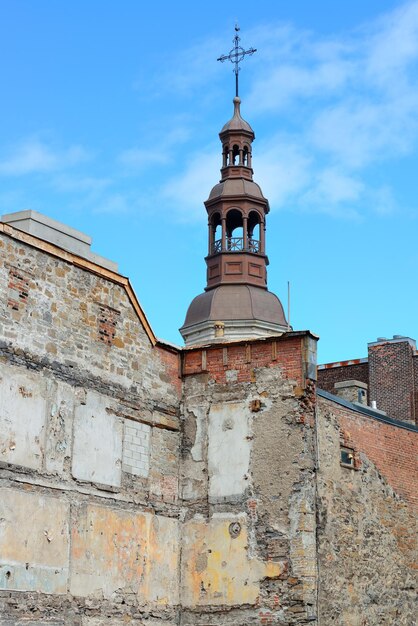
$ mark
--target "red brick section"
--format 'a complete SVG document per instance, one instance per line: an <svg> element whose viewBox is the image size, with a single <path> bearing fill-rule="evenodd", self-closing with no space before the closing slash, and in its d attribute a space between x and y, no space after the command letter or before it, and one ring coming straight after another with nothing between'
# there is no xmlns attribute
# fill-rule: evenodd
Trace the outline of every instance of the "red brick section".
<svg viewBox="0 0 418 626"><path fill-rule="evenodd" d="M29 293L29 278L17 268L9 268L8 297L7 305L14 310L18 310L24 307L26 304Z"/></svg>
<svg viewBox="0 0 418 626"><path fill-rule="evenodd" d="M318 379L317 383L319 388L329 392L335 394L335 383L350 380L357 380L369 385L368 362L355 364L330 367L325 366L325 369L318 369Z"/></svg>
<svg viewBox="0 0 418 626"><path fill-rule="evenodd" d="M218 383L227 383L226 373L234 369L237 373L236 381L241 382L246 382L254 379L254 369L260 367L281 367L284 377L296 381L297 386L305 387L303 358L304 340L306 334L298 333L295 337L290 333L273 340L254 340L245 342L208 346L204 348L200 347L184 351L183 360L183 376L206 372Z"/></svg>
<svg viewBox="0 0 418 626"><path fill-rule="evenodd" d="M348 447L354 448L355 454L364 453L375 465L379 471L396 493L415 506L418 507L418 433L404 428L378 421L370 416L365 415L333 403L333 413L338 416L341 430ZM331 402L321 398L320 402Z"/></svg>
<svg viewBox="0 0 418 626"><path fill-rule="evenodd" d="M415 408L415 422L418 426L418 354L415 354L413 358L414 372L414 388Z"/></svg>
<svg viewBox="0 0 418 626"><path fill-rule="evenodd" d="M110 347L112 345L116 334L116 328L118 316L120 315L120 312L105 305L99 305L98 326L98 339Z"/></svg>
<svg viewBox="0 0 418 626"><path fill-rule="evenodd" d="M182 390L182 380L180 374L180 357L179 350L166 346L163 344L157 344L155 348L160 359L163 362L167 378L174 386L180 399Z"/></svg>
<svg viewBox="0 0 418 626"><path fill-rule="evenodd" d="M408 341L393 342L389 341L369 346L369 399L377 401L377 408L386 412L389 417L400 420L415 422L414 368L413 361L415 351Z"/></svg>

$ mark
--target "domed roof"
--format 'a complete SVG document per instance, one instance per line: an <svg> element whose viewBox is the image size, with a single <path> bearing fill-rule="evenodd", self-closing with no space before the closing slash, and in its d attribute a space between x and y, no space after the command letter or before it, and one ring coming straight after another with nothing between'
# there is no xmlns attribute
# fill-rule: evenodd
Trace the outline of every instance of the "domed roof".
<svg viewBox="0 0 418 626"><path fill-rule="evenodd" d="M214 186L211 191L208 200L212 200L216 198L231 196L250 196L254 198L258 198L266 202L266 199L263 194L259 185L253 181L242 178L228 178Z"/></svg>
<svg viewBox="0 0 418 626"><path fill-rule="evenodd" d="M221 137L226 131L238 131L242 130L251 133L254 137L254 132L248 122L247 122L241 117L240 110L240 106L241 100L238 96L233 99L234 107L234 114L230 121L227 122L223 127L220 133Z"/></svg>
<svg viewBox="0 0 418 626"><path fill-rule="evenodd" d="M281 302L276 295L264 289L246 284L238 285L221 285L195 297L189 306L183 328L210 320L216 321L241 320L256 320L277 325L285 328L287 324Z"/></svg>

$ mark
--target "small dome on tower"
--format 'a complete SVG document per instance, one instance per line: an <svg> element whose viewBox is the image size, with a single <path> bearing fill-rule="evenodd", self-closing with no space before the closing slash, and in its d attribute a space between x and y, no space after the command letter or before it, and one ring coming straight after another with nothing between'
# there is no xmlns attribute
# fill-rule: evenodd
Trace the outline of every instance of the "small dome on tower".
<svg viewBox="0 0 418 626"><path fill-rule="evenodd" d="M288 328L281 302L276 295L266 290L246 284L223 285L205 292L194 298L189 307L183 327L180 329L188 345L210 341L215 341L215 325L220 320L224 326L224 335L216 341L223 341L242 338L255 338L285 332Z"/></svg>
<svg viewBox="0 0 418 626"><path fill-rule="evenodd" d="M267 201L263 194L259 185L253 181L240 178L229 178L215 185L212 189L209 196L209 200L212 200L216 198L226 198L230 196L234 197L238 195L259 199L267 203Z"/></svg>
<svg viewBox="0 0 418 626"><path fill-rule="evenodd" d="M227 132L234 131L245 131L252 134L254 139L255 135L249 123L244 120L241 116L240 111L240 106L241 100L238 96L233 99L234 107L234 114L230 121L227 122L223 127L220 133L220 136Z"/></svg>

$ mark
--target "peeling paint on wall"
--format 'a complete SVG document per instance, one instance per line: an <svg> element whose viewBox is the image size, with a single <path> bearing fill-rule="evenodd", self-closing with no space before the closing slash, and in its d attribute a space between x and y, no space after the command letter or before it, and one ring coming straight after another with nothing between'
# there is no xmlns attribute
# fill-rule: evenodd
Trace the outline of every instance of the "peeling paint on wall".
<svg viewBox="0 0 418 626"><path fill-rule="evenodd" d="M74 477L83 480L114 486L121 486L123 419L114 415L108 410L109 400L93 392L89 391L86 398L86 403L76 406L74 424L74 435L72 471Z"/></svg>
<svg viewBox="0 0 418 626"><path fill-rule="evenodd" d="M178 604L177 572L178 568L178 521L149 514L92 505L84 505L77 511L77 518L72 531L72 550L70 591L73 595L83 597L100 594L109 599L115 591L135 594L140 604L151 602L166 604Z"/></svg>
<svg viewBox="0 0 418 626"><path fill-rule="evenodd" d="M183 537L182 560L182 601L185 606L226 605L255 604L260 591L260 580L279 576L283 571L280 562L264 562L256 558L250 558L248 554L248 541L247 520L245 515L233 516L219 513L214 515L209 521L196 517L185 524ZM238 525L239 531L235 536L231 536L230 525Z"/></svg>
<svg viewBox="0 0 418 626"><path fill-rule="evenodd" d="M250 458L250 411L246 402L228 402L228 403L211 404L209 416L208 447L209 497L215 501L220 498L242 495L248 485L248 474Z"/></svg>
<svg viewBox="0 0 418 626"><path fill-rule="evenodd" d="M32 469L40 469L43 463L46 414L46 389L44 381L39 381L39 377L34 373L13 371L13 376L11 376L10 368L0 363L0 461L13 464Z"/></svg>
<svg viewBox="0 0 418 626"><path fill-rule="evenodd" d="M37 591L49 594L64 594L67 590L69 559L69 505L55 497L44 496L39 494L4 488L0 490L0 589L27 591Z"/></svg>

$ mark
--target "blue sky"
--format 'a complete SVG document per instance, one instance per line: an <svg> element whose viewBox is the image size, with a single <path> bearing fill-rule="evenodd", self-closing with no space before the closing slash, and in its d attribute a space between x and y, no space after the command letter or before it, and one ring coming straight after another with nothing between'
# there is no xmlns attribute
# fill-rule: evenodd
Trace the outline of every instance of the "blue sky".
<svg viewBox="0 0 418 626"><path fill-rule="evenodd" d="M217 57L231 50L235 21L240 23L243 47L255 46L257 53L245 61L239 80L243 115L257 133L253 151L254 177L270 201L267 237L270 290L278 294L286 306L288 280L291 284L291 323L295 329L309 329L320 335L319 363L367 356L367 341L399 333L418 338L417 240L418 210L418 1L367 0L344 2L310 0L209 3L90 0L52 1L0 0L0 67L3 97L0 101L0 214L32 208L92 235L94 251L119 262L121 273L128 275L156 334L165 340L182 343L176 328L181 327L188 304L205 287L206 215L203 202L219 178L221 148L217 133L232 114L234 83L232 66L215 62Z"/></svg>

